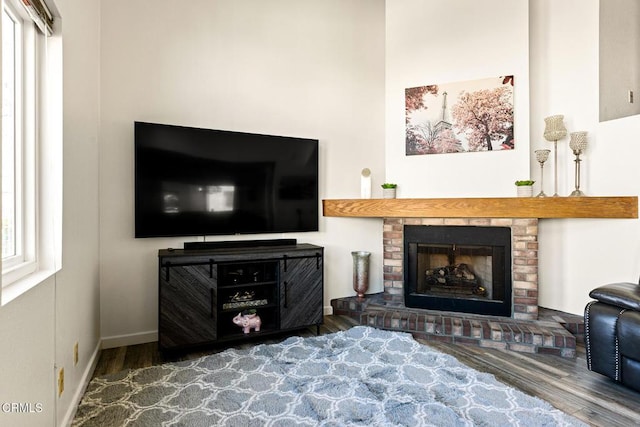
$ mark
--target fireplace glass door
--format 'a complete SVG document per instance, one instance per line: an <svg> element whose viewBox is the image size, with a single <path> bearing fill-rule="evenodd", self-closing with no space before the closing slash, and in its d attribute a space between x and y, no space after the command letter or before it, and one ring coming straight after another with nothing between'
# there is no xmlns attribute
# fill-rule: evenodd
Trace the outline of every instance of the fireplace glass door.
<svg viewBox="0 0 640 427"><path fill-rule="evenodd" d="M440 226L405 226L405 305L409 307L505 316L511 316L511 236L509 228L494 227Z"/></svg>

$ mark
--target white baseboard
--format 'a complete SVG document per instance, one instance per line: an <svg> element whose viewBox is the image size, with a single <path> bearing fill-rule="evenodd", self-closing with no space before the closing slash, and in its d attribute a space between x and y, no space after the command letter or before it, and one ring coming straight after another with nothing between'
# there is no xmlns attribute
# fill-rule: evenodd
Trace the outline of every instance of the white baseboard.
<svg viewBox="0 0 640 427"><path fill-rule="evenodd" d="M121 335L117 336L105 337L102 338L102 349L106 349L111 348L127 346L140 344L158 341L158 331L149 331L147 332L142 332L134 334Z"/></svg>
<svg viewBox="0 0 640 427"><path fill-rule="evenodd" d="M82 375L75 393L72 398L66 413L62 421L62 426L70 426L75 416L79 404L93 375L98 362L102 343L99 340Z"/></svg>
<svg viewBox="0 0 640 427"><path fill-rule="evenodd" d="M324 306L323 309L323 314L326 315L332 315L333 313L333 307L331 306Z"/></svg>

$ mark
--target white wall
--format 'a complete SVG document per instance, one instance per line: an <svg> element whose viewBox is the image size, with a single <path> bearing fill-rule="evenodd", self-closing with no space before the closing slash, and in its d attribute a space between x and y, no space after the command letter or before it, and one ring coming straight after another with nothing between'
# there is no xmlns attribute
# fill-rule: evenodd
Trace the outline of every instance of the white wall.
<svg viewBox="0 0 640 427"><path fill-rule="evenodd" d="M63 81L64 115L63 230L63 267L56 279L55 317L56 339L55 355L57 367L65 367L65 393L58 400L58 422L67 421L74 411L85 383L92 374L101 335L99 327L99 190L99 117L100 113L99 94L100 61L99 52L99 30L100 0L58 0L63 18ZM73 346L77 341L79 350L79 362L77 366L73 366Z"/></svg>
<svg viewBox="0 0 640 427"><path fill-rule="evenodd" d="M0 425L35 426L53 425L56 415L56 401L54 397L54 318L54 280L49 280L0 308L0 338L3 344L0 354L0 363L5 368L0 371L0 402L40 403L43 409L41 413L25 414L0 413Z"/></svg>
<svg viewBox="0 0 640 427"><path fill-rule="evenodd" d="M533 154L535 149L552 147L543 137L544 117L554 114L564 114L568 131L589 131L589 145L582 161L582 189L591 195L638 195L639 170L635 165L640 149L635 142L640 126L640 115L598 124L598 2L538 0L530 2L501 0L477 2L471 0L435 1L404 0L386 3L386 58L386 169L388 178L399 183L401 197L513 196L513 180L530 175L539 182L539 167ZM404 156L404 88L441 82L468 80L509 73L516 75L515 111L516 119L516 151L509 153L489 153L418 156ZM540 220L539 273L539 297L541 306L581 315L591 289L611 281L636 281L640 273L640 223L636 220L570 220ZM573 158L566 139L559 143L559 194L568 195L573 189ZM553 194L553 159L545 167L545 192Z"/></svg>
<svg viewBox="0 0 640 427"><path fill-rule="evenodd" d="M228 130L316 138L320 140L320 198L359 197L360 169L370 167L375 186L383 181L384 158L384 4L383 0L327 1L271 0L202 0L183 2L144 0L115 0L102 3L101 126L100 160L101 178L101 330L107 346L154 340L157 327L157 249L180 246L189 238L161 239L133 239L133 122L137 120ZM241 238L270 238L289 237L326 247L325 306L334 298L353 294L351 250L370 250L378 256L371 267L373 291L382 291L381 224L380 220L321 218L320 232L294 235L254 235ZM232 236L207 239L222 240L236 238Z"/></svg>
<svg viewBox="0 0 640 427"><path fill-rule="evenodd" d="M0 308L0 366L0 403L8 402L42 404L42 412L17 414L0 412L0 425L23 426L39 426L61 425L72 415L87 375L90 375L99 340L98 233L98 170L99 62L99 0L56 0L56 4L62 15L63 49L63 110L64 154L62 270L55 276ZM65 369L65 390L60 398L56 393L56 370L61 367ZM79 364L73 366L73 344L79 342Z"/></svg>
<svg viewBox="0 0 640 427"><path fill-rule="evenodd" d="M398 197L490 197L515 195L514 180L529 178L529 77L528 54L529 44L527 0L484 0L480 2L472 0L402 0L386 2L386 174L389 181L398 182ZM514 118L515 150L488 152L405 156L405 130L404 89L412 87L474 80L514 74Z"/></svg>
<svg viewBox="0 0 640 427"><path fill-rule="evenodd" d="M598 15L599 0L568 0L561 2L550 0L531 1L531 150L548 146L542 137L545 116L564 113L568 131L588 131L589 146L583 156L581 188L589 195L608 196L638 195L640 172L636 160L640 154L640 147L636 142L640 134L640 115L599 123ZM588 292L599 285L619 281L637 282L640 272L640 221L635 219L590 219L576 220L540 220L540 234L539 257L540 305L580 315L589 299ZM574 160L566 139L559 142L559 194L568 195L574 188ZM545 177L551 186L550 174Z"/></svg>

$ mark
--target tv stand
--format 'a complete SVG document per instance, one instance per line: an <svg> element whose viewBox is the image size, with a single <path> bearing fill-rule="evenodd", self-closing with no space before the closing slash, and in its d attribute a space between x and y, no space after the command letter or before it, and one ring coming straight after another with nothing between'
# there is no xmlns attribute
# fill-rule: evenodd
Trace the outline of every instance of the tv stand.
<svg viewBox="0 0 640 427"><path fill-rule="evenodd" d="M232 248L268 247L275 246L295 246L297 243L297 239L268 239L266 240L250 240L228 241L195 242L185 242L183 246L184 250L204 250L209 249Z"/></svg>
<svg viewBox="0 0 640 427"><path fill-rule="evenodd" d="M323 321L323 247L307 244L279 245L265 246L262 241L257 241L260 246L240 247L223 247L197 250L177 249L164 249L159 251L159 321L158 330L160 350L176 350L231 341L246 340L316 325L317 333ZM252 328L248 334L232 320L240 314L250 314L253 310L262 321L258 332Z"/></svg>

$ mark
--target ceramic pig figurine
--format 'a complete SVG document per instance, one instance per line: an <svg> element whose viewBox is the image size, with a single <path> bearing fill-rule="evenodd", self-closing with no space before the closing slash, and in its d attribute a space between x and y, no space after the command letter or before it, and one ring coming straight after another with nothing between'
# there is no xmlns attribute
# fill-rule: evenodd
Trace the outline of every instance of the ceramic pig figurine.
<svg viewBox="0 0 640 427"><path fill-rule="evenodd" d="M246 334L250 333L252 327L256 332L260 332L261 322L260 317L256 314L247 314L243 315L242 313L238 313L238 315L233 318L233 323L243 328L243 332Z"/></svg>

